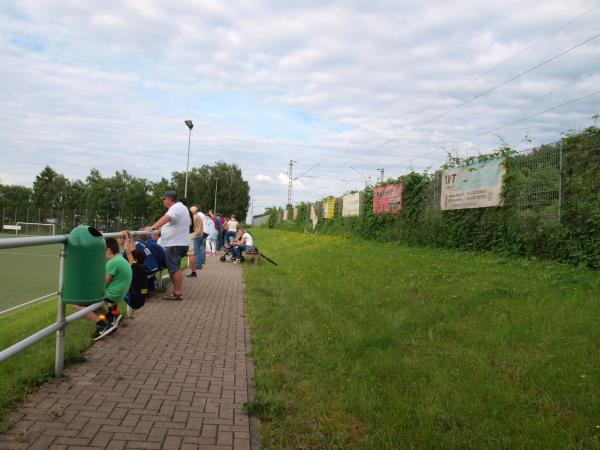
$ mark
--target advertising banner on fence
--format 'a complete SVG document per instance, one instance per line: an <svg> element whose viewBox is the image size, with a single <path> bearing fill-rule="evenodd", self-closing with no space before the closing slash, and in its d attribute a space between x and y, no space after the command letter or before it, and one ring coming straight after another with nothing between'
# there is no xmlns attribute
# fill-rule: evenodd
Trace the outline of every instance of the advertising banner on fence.
<svg viewBox="0 0 600 450"><path fill-rule="evenodd" d="M264 215L257 216L253 216L252 221L252 225L255 226L259 226L266 225L268 222L270 215L271 214L262 214Z"/></svg>
<svg viewBox="0 0 600 450"><path fill-rule="evenodd" d="M325 219L333 219L335 212L335 198L329 198L324 201L323 206L323 215Z"/></svg>
<svg viewBox="0 0 600 450"><path fill-rule="evenodd" d="M349 194L343 197L342 204L342 217L358 216L360 213L360 193L355 193L353 194Z"/></svg>
<svg viewBox="0 0 600 450"><path fill-rule="evenodd" d="M403 194L404 185L402 183L398 184L393 184L375 187L373 193L373 214L399 214L402 208Z"/></svg>
<svg viewBox="0 0 600 450"><path fill-rule="evenodd" d="M313 230L314 230L318 222L318 217L315 210L314 204L311 204L310 216L311 222L312 220Z"/></svg>
<svg viewBox="0 0 600 450"><path fill-rule="evenodd" d="M484 162L456 168L447 169L442 172L441 188L441 210L451 210L490 207L503 205L501 196L506 169L504 163L504 158L495 158Z"/></svg>

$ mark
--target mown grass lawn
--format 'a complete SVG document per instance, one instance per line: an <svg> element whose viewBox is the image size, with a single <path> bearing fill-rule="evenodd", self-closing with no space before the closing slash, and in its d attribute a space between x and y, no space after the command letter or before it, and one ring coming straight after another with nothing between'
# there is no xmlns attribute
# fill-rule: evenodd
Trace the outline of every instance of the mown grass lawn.
<svg viewBox="0 0 600 450"><path fill-rule="evenodd" d="M263 260L259 266L245 265L247 296L257 380L257 397L246 406L261 418L264 445L268 448L420 448L538 448L543 449L600 448L600 273L554 263L504 258L497 255L421 248L334 237L256 229L252 231L260 250L280 263L277 268Z"/></svg>
<svg viewBox="0 0 600 450"><path fill-rule="evenodd" d="M54 372L55 346L55 336L53 335L30 347L23 352L0 364L0 432L11 425L3 421L6 415L27 393L52 377ZM56 321L56 298L49 301L34 305L7 315L0 317L0 349L4 349L24 338L40 330ZM65 353L65 362L69 363L81 360L83 351L87 349L91 343L90 336L95 326L84 318L69 325L66 330ZM75 311L71 308L67 307L67 315Z"/></svg>

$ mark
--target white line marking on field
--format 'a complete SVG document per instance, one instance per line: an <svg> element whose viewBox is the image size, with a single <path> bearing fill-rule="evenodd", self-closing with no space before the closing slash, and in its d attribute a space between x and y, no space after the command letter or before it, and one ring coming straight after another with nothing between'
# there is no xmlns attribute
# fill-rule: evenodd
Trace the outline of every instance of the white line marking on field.
<svg viewBox="0 0 600 450"><path fill-rule="evenodd" d="M0 315L2 315L9 312L23 307L28 305L39 301L42 303L49 300L54 296L58 294L58 292L54 292L38 298L27 302L5 310L1 311L0 310Z"/></svg>
<svg viewBox="0 0 600 450"><path fill-rule="evenodd" d="M59 257L58 253L56 254L40 254L34 253L14 252L9 252L2 250L0 250L0 255L5 254L23 256L38 256L55 257Z"/></svg>

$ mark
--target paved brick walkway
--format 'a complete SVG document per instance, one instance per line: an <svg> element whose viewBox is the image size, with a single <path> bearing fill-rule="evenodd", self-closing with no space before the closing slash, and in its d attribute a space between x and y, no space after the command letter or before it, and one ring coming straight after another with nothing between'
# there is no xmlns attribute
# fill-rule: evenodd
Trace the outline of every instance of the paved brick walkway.
<svg viewBox="0 0 600 450"><path fill-rule="evenodd" d="M255 449L260 447L256 424L242 410L242 406L253 393L253 366L247 355L249 351L249 331L244 312L244 290L241 266L222 263L215 257L207 257L208 263L195 279L186 279L184 287L184 301L176 302L153 299L130 320L127 327L121 327L115 334L95 343L87 353L87 362L69 367L66 371L67 378L47 385L28 398L23 408L11 415L18 423L8 434L0 435L0 449L74 449L78 448L139 449Z"/></svg>

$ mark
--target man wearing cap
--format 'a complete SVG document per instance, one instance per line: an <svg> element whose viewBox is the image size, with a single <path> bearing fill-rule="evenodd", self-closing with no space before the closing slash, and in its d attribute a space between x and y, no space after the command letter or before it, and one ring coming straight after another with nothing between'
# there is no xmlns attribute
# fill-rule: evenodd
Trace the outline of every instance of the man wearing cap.
<svg viewBox="0 0 600 450"><path fill-rule="evenodd" d="M173 287L173 293L162 297L167 300L182 300L182 290L183 276L181 268L181 259L186 256L189 244L189 231L191 222L189 212L187 207L177 199L177 195L175 191L167 191L162 198L164 206L169 210L152 226L152 229L161 229L161 245L165 248L167 268L169 272Z"/></svg>

